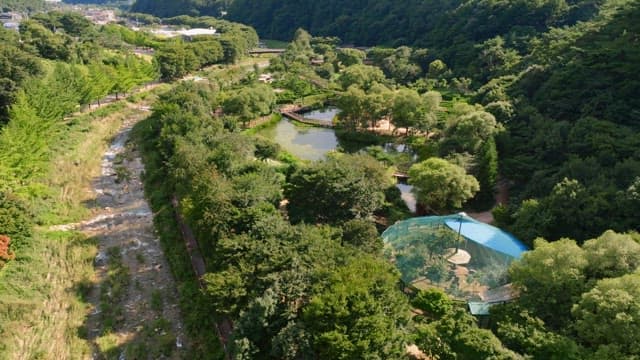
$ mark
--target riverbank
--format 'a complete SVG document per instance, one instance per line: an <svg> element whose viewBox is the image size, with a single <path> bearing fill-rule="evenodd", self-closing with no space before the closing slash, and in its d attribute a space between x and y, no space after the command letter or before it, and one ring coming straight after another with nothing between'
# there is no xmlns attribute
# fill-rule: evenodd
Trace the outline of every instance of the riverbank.
<svg viewBox="0 0 640 360"><path fill-rule="evenodd" d="M40 195L33 194L30 203L33 215L41 226L37 227L26 248L22 248L18 258L5 266L0 274L0 352L2 358L15 359L53 358L58 359L75 359L92 358L95 353L87 339L89 332L85 322L91 306L88 298L95 282L93 262L98 250L98 239L78 231L60 231L50 225L84 220L93 216L95 195L92 191L92 181L101 174L102 155L107 148L110 141L124 122L139 111L138 107L149 103L130 103L123 100L67 118L68 125L65 132L52 134L53 156L47 167L47 175L25 185L32 189L39 189Z"/></svg>

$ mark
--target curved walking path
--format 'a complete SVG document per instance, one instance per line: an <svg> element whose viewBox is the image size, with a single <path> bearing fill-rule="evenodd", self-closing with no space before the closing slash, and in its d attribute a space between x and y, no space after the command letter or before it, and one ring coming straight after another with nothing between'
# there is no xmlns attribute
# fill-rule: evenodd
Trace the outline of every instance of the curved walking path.
<svg viewBox="0 0 640 360"><path fill-rule="evenodd" d="M123 360L134 351L153 357L160 343L170 348L170 355L161 357L167 359L183 359L186 343L183 325L178 305L179 299L176 285L158 239L154 231L152 211L145 199L141 176L144 166L138 153L128 140L130 131L135 123L149 114L141 109L138 114L126 120L102 159L101 176L94 180L93 189L96 195L96 214L92 219L79 223L56 226L52 230L78 230L98 240L98 253L94 262L96 270L96 283L88 298L93 307L86 321L87 336L96 346L95 359L105 358L101 337L109 336L112 343L115 337L117 358ZM128 274L128 281L123 282L125 288L117 300L110 297L118 288L109 284L115 263ZM110 331L102 306L111 300L115 303L106 306L117 307L114 318L115 324Z"/></svg>

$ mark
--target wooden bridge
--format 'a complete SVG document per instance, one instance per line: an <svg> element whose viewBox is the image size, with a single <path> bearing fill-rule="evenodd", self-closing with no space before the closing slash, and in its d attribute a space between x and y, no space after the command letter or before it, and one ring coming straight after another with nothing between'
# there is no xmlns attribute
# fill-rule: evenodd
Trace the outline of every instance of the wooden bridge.
<svg viewBox="0 0 640 360"><path fill-rule="evenodd" d="M393 176L399 184L407 184L409 179L409 175L401 172L395 171L392 176Z"/></svg>
<svg viewBox="0 0 640 360"><path fill-rule="evenodd" d="M330 122L319 120L305 118L301 115L293 111L281 110L280 112L283 116L305 124L320 127L331 128L334 126L332 122Z"/></svg>
<svg viewBox="0 0 640 360"><path fill-rule="evenodd" d="M255 48L251 50L250 49L249 54L253 55L270 54L280 54L284 53L286 49L265 48Z"/></svg>

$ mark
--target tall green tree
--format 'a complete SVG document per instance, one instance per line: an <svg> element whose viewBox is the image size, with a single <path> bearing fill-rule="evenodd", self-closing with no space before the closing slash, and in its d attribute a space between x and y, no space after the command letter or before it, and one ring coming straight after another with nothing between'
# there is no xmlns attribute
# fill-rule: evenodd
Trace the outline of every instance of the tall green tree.
<svg viewBox="0 0 640 360"><path fill-rule="evenodd" d="M571 321L570 312L573 305L584 291L586 284L585 270L588 265L584 250L579 247L573 240L563 239L550 243L542 239L536 239L534 250L523 254L522 258L513 263L510 268L509 273L512 282L520 291L519 303L533 314L543 320L547 325L556 330L561 329Z"/></svg>
<svg viewBox="0 0 640 360"><path fill-rule="evenodd" d="M198 60L192 51L188 51L182 43L174 43L170 42L155 51L155 60L158 64L159 70L163 79L176 79L185 76L190 72L198 68L199 64Z"/></svg>
<svg viewBox="0 0 640 360"><path fill-rule="evenodd" d="M245 87L232 93L223 103L223 108L226 114L237 116L244 124L261 116L270 114L276 100L275 95L272 89L265 85L255 85L251 87Z"/></svg>
<svg viewBox="0 0 640 360"><path fill-rule="evenodd" d="M433 212L439 213L458 209L479 190L479 185L476 179L471 175L466 174L464 169L443 159L437 158L430 158L422 162L412 165L408 172L409 178L409 183L414 186L414 192L418 201L419 202Z"/></svg>
<svg viewBox="0 0 640 360"><path fill-rule="evenodd" d="M616 278L600 280L593 289L585 293L573 308L572 312L576 319L575 326L579 339L596 351L594 355L605 356L609 358L629 358L640 355L640 349L637 338L640 333L640 325L636 319L640 313L640 276L635 273Z"/></svg>
<svg viewBox="0 0 640 360"><path fill-rule="evenodd" d="M411 128L416 128L424 115L422 104L422 100L419 94L414 90L403 88L396 92L395 94L391 112L392 122L396 128L404 128L408 130Z"/></svg>
<svg viewBox="0 0 640 360"><path fill-rule="evenodd" d="M353 219L346 222L341 226L342 232L342 245L350 245L370 254L378 254L382 251L383 243L381 238L373 222L363 219Z"/></svg>
<svg viewBox="0 0 640 360"><path fill-rule="evenodd" d="M362 51L357 49L344 48L337 50L337 59L342 66L347 67L358 64L362 64L366 56L366 53Z"/></svg>
<svg viewBox="0 0 640 360"><path fill-rule="evenodd" d="M355 218L370 218L376 210L380 209L384 203L384 190L391 185L390 175L382 164L368 155L358 154L354 155L346 154L338 154L327 159L299 169L290 176L289 184L285 189L285 197L290 201L287 208L290 219L295 223L303 221L307 223L340 223Z"/></svg>
<svg viewBox="0 0 640 360"><path fill-rule="evenodd" d="M618 277L635 272L640 266L640 244L636 241L631 234L619 234L609 230L597 238L586 241L582 247L589 265L585 268L586 276L590 279L596 279L613 278Z"/></svg>
<svg viewBox="0 0 640 360"><path fill-rule="evenodd" d="M367 65L362 65L359 64L350 66L343 70L339 79L339 82L344 89L348 89L351 85L356 85L360 88L366 91L370 89L375 83L384 83L385 77L383 73L379 68Z"/></svg>
<svg viewBox="0 0 640 360"><path fill-rule="evenodd" d="M491 207L494 202L494 198L496 191L496 184L498 173L498 156L495 141L491 136L482 146L478 157L477 176L480 186L480 190L476 196L476 201L479 206L484 207Z"/></svg>
<svg viewBox="0 0 640 360"><path fill-rule="evenodd" d="M484 143L504 128L498 123L493 115L484 111L470 111L462 114L454 118L448 125L445 131L445 140L440 151L445 151L468 152L472 154L477 154Z"/></svg>
<svg viewBox="0 0 640 360"><path fill-rule="evenodd" d="M478 328L475 319L464 309L454 307L439 319L430 323L418 325L415 334L417 346L428 355L440 359L452 360L457 359L471 360L476 359L522 359L522 357L504 347L500 341L490 330Z"/></svg>
<svg viewBox="0 0 640 360"><path fill-rule="evenodd" d="M303 313L304 324L312 339L312 346L317 357L331 359L347 359L370 358L400 359L405 357L406 325L408 323L407 300L397 289L398 274L385 261L367 256L357 256L349 259L345 265L328 274L315 288L310 300Z"/></svg>

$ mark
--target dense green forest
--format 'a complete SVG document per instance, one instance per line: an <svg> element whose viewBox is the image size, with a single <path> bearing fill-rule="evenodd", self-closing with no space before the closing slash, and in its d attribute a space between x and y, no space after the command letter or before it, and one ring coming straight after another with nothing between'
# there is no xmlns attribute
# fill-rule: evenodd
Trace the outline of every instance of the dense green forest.
<svg viewBox="0 0 640 360"><path fill-rule="evenodd" d="M204 277L206 298L218 324L234 323L228 349L233 357L241 359L270 358L277 359L350 358L373 357L400 359L405 357L405 345L415 337L427 344L432 341L446 343L450 355L456 353L471 360L475 355L518 356L502 346L499 340L487 330L480 330L471 316L438 291L426 292L422 304L438 322L417 323L409 317L409 300L398 288L398 272L381 255L382 244L373 221L375 214L389 214L389 204L397 194L386 165L367 154L337 153L320 162L306 163L292 158L265 139L237 131L233 119L240 120L245 112L224 105L231 99L244 97L236 89L247 89L248 84L220 85L185 83L161 98L152 116L137 129L145 147L147 170L147 189L158 211L176 196L179 200L179 210L193 230L208 267ZM216 105L225 107L225 116L212 118L208 115ZM285 213L279 204L285 196L289 203ZM427 352L439 353L426 346ZM440 304L431 304L434 297Z"/></svg>
<svg viewBox="0 0 640 360"><path fill-rule="evenodd" d="M510 126L518 119L506 86L493 94L505 95L483 105L471 103L490 91L471 92L462 78L452 78L440 59L420 65L421 49L375 49L366 54L358 50L337 48L333 38L315 38L300 29L282 56L272 59L267 70L275 79L270 87L258 82L259 67L232 82L210 75L208 83L185 83L160 99L152 115L139 129L147 157L147 188L158 210L177 196L179 211L194 231L206 261L205 294L219 324L234 324L228 349L234 358L405 358L403 345L412 343L428 355L442 359L551 359L583 359L622 358L638 354L630 342L633 337L611 335L622 327L633 326L640 250L637 233L615 233L587 223L555 228L577 240L536 239L533 250L512 265L509 274L513 285L520 291L520 298L506 305L494 306L489 329L481 329L463 306L438 290L416 291L410 299L398 290L398 273L387 265L375 225L382 218L405 218L389 175L396 168L408 169L418 199L428 213L449 213L466 205L485 207L492 199L498 163L504 161L495 148L509 137ZM253 119L270 113L276 104L330 98L343 110L334 123L344 135L361 143L360 150L331 153L326 159L314 162L299 161L252 130L240 131ZM396 138L412 146L418 158L381 151L369 130L384 118L407 133ZM577 180L561 180L555 188L570 191L566 196L556 189L544 206L572 208ZM538 223L523 223L523 209L512 215L501 207L495 215L510 221L514 230L538 233ZM610 303L620 317L604 315ZM407 308L420 309L420 315L407 317ZM375 65L364 65L365 54ZM624 221L610 215L602 220ZM321 58L323 63L312 65L312 60ZM538 219L534 210L528 219ZM589 226L596 235L586 235Z"/></svg>
<svg viewBox="0 0 640 360"><path fill-rule="evenodd" d="M604 1L494 1L488 0L456 1L428 0L395 2L391 1L337 1L333 0L292 2L272 0L268 1L243 0L227 1L156 1L138 0L133 7L134 11L145 12L164 17L182 14L194 14L218 16L221 10L227 11L231 19L252 25L264 37L286 40L291 38L297 28L304 28L317 35L340 37L343 41L360 45L414 45L422 47L448 48L452 45L458 45L481 42L498 35L506 35L518 41L554 26L570 25L590 18Z"/></svg>
<svg viewBox="0 0 640 360"><path fill-rule="evenodd" d="M144 23L217 28L222 35L166 40L116 24L97 27L78 15L58 12L37 14L22 23L19 34L0 29L0 281L0 317L19 307L18 319L24 314L23 294L46 294L47 289L24 289L29 266L36 266L37 248L51 240L37 229L61 219L52 211L62 207L46 180L54 153L64 151L65 137L79 125L68 117L112 94L118 97L151 80L175 81L199 70L198 81L180 81L157 99L150 116L133 129L146 165L144 183L167 258L180 282L187 328L194 334L192 357L246 359L404 359L410 343L431 358L442 359L619 359L640 357L638 318L640 307L640 135L640 0L565 1L483 0L453 1L176 1L137 1L132 10L171 18L140 17ZM515 234L532 248L510 266L508 278L520 296L507 304L493 305L489 324L482 329L463 303L436 289L408 289L401 284L398 270L384 257L380 229L410 216L391 175L396 172L408 174L420 215L492 210L495 223ZM278 106L321 107L328 103L338 106L342 112L332 121L340 146L320 161L302 161L259 132L281 120ZM259 35L292 41L281 56L244 62ZM186 250L175 214L191 229L199 248ZM199 252L207 270L198 284L187 251ZM153 58L134 56L134 47L153 47ZM258 29L215 18L221 11ZM344 47L344 43L375 46L366 50ZM0 322L0 335L16 330ZM386 150L388 144L404 146L403 152ZM504 203L496 206L497 192ZM259 81L266 74L273 82ZM8 346L0 340L0 353Z"/></svg>
<svg viewBox="0 0 640 360"><path fill-rule="evenodd" d="M422 1L413 3L399 2L259 2L238 0L228 5L229 17L251 23L262 36L286 39L299 27L311 29L315 34L337 36L344 42L364 45L409 44L418 48L373 48L366 53L368 60L382 69L386 76L419 89L445 86L463 90L473 101L484 105L506 128L496 139L501 178L510 185L512 199L508 209L499 209L498 222L529 242L539 235L555 239L565 236L580 238L592 237L609 228L619 230L638 229L636 188L640 169L638 155L639 106L636 94L640 88L639 67L640 54L637 46L639 29L636 20L640 12L639 1L480 1L452 2ZM208 3L201 11L220 8L222 3ZM570 196L576 205L564 206L563 196ZM136 9L149 11L140 0Z"/></svg>
<svg viewBox="0 0 640 360"><path fill-rule="evenodd" d="M0 0L0 9L4 11L15 11L28 13L32 12L41 11L45 9L45 0Z"/></svg>

